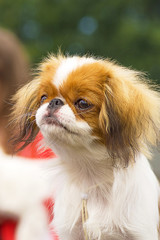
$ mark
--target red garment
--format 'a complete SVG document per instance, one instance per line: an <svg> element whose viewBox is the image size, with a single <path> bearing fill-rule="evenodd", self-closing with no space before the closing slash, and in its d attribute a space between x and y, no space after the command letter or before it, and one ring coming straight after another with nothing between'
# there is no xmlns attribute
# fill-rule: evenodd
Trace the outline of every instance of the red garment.
<svg viewBox="0 0 160 240"><path fill-rule="evenodd" d="M25 149L18 153L20 154L17 155L22 156L28 158L34 159L37 158L45 159L46 158L55 157L55 155L50 148L44 151L43 152L38 150L38 147L39 143L43 138L41 134L39 133L33 143L29 144ZM16 240L15 237L16 225L17 227L18 221L12 220L5 220L7 221L3 221L0 225L0 240ZM44 204L45 204L46 208L47 208L48 214L49 223L52 221L53 217L53 209L54 203L52 199L47 199L49 200L46 200ZM58 238L55 232L54 233L54 229L50 229L51 233L52 240L58 240Z"/></svg>
<svg viewBox="0 0 160 240"><path fill-rule="evenodd" d="M15 231L17 223L17 222L12 220L8 220L4 222L2 222L4 223L0 225L0 240L15 240Z"/></svg>
<svg viewBox="0 0 160 240"><path fill-rule="evenodd" d="M1 225L0 223L0 240L16 240L15 237L15 235L16 227L18 223L18 221L12 220L8 220L4 221ZM49 224L52 221L53 217L53 208L54 204L52 200L53 199L49 199L47 200L46 200L44 204L46 206L48 213ZM58 240L58 238L56 234L53 229L50 229L50 234L53 240Z"/></svg>
<svg viewBox="0 0 160 240"><path fill-rule="evenodd" d="M44 152L43 149L40 149L40 142L42 141L43 137L41 133L39 133L36 137L34 141L34 142L31 143L21 151L18 154L18 155L23 157L35 159L34 158L38 159L36 158L44 159L48 158L55 157L55 155L52 150L48 148L47 150L46 148Z"/></svg>

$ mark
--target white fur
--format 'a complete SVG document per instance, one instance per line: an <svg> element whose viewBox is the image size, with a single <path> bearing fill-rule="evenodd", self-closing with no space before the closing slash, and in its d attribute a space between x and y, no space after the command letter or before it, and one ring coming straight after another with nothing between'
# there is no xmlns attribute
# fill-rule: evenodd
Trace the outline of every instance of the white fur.
<svg viewBox="0 0 160 240"><path fill-rule="evenodd" d="M53 82L56 87L58 87L65 81L67 76L72 72L79 67L83 66L82 65L95 62L95 60L91 58L81 58L74 56L76 57L69 57L65 59L62 60L62 62L58 68L54 77Z"/></svg>
<svg viewBox="0 0 160 240"><path fill-rule="evenodd" d="M146 158L141 154L137 155L135 163L127 168L114 168L104 146L100 144L95 144L94 139L91 134L92 129L83 121L77 121L72 111L67 104L60 108L56 116L63 125L68 127L71 133L60 127L48 125L43 121L43 117L47 110L47 103L45 105L39 108L36 115L36 121L42 132L46 141L49 145L57 154L60 158L52 162L49 168L48 177L53 185L55 201L54 218L53 224L61 240L84 240L84 235L81 216L82 194L87 194L88 198L87 203L87 208L89 217L86 223L87 231L92 240L158 240L158 226L159 222L158 203L158 199L160 196L159 184ZM77 133L76 136L72 131Z"/></svg>
<svg viewBox="0 0 160 240"><path fill-rule="evenodd" d="M47 210L45 209L44 202L49 196L49 188L44 175L40 167L34 162L17 157L12 157L5 154L0 150L0 211L1 217L18 218L19 220L16 233L16 240L48 240L48 236L49 232L48 227L48 221Z"/></svg>

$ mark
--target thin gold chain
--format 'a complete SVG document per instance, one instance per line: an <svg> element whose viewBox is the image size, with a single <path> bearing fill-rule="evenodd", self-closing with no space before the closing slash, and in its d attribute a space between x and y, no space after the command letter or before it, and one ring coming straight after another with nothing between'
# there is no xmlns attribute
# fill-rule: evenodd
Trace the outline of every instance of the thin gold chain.
<svg viewBox="0 0 160 240"><path fill-rule="evenodd" d="M84 193L82 195L82 211L81 209L82 213L82 221L84 234L85 240L91 240L91 239L87 232L87 228L86 228L85 224L88 218L87 203L88 198L88 194ZM105 182L105 181L99 184L94 185L89 188L87 192L88 192L93 189L99 187L99 186L104 184Z"/></svg>
<svg viewBox="0 0 160 240"><path fill-rule="evenodd" d="M85 240L90 240L90 237L88 236L87 229L85 225L85 221L86 222L88 218L87 203L87 195L85 195L87 194L83 195L82 200L82 221L84 234Z"/></svg>

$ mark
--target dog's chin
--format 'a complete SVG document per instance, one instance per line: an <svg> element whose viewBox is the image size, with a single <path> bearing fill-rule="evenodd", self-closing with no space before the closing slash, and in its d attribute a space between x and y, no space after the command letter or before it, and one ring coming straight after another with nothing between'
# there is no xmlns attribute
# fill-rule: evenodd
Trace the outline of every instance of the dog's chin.
<svg viewBox="0 0 160 240"><path fill-rule="evenodd" d="M66 126L55 118L52 117L42 118L41 124L39 124L40 131L41 131L46 141L50 146L50 148L53 143L53 145L57 144L64 145L62 144L73 145L71 146L76 145L77 142L78 144L78 139L80 138L79 134L75 132L67 126Z"/></svg>
<svg viewBox="0 0 160 240"><path fill-rule="evenodd" d="M86 131L83 129L77 129L74 125L74 124L67 126L63 123L61 123L58 119L50 117L46 117L48 118L42 118L40 122L39 120L37 125L38 125L47 145L55 151L55 147L58 147L58 149L63 149L68 147L75 148L85 148L89 147L91 143L94 139L94 137L90 135L88 131Z"/></svg>
<svg viewBox="0 0 160 240"><path fill-rule="evenodd" d="M43 135L47 137L52 137L54 140L54 138L58 139L62 139L62 137L72 134L75 134L71 132L64 124L60 123L57 119L51 118L46 118L48 119L43 120L39 127L40 127L40 129Z"/></svg>
<svg viewBox="0 0 160 240"><path fill-rule="evenodd" d="M49 128L49 126L53 127L57 127L57 130L63 129L67 132L71 134L76 134L70 130L56 118L54 117L45 117L43 120L42 126L44 124L48 126Z"/></svg>

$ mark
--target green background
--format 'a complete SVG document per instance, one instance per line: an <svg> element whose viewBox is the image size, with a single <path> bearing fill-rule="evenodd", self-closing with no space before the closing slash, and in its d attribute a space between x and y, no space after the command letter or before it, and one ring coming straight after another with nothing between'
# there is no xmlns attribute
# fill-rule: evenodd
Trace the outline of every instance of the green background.
<svg viewBox="0 0 160 240"><path fill-rule="evenodd" d="M34 64L42 60L42 58L51 52L57 53L59 46L64 53L74 54L78 54L82 55L86 53L115 59L123 65L128 66L141 71L147 72L150 78L160 83L160 6L160 1L148 0L136 0L132 1L128 0L26 0L17 0L13 1L9 0L0 0L0 26L5 27L16 33L24 45L30 57L31 63Z"/></svg>

